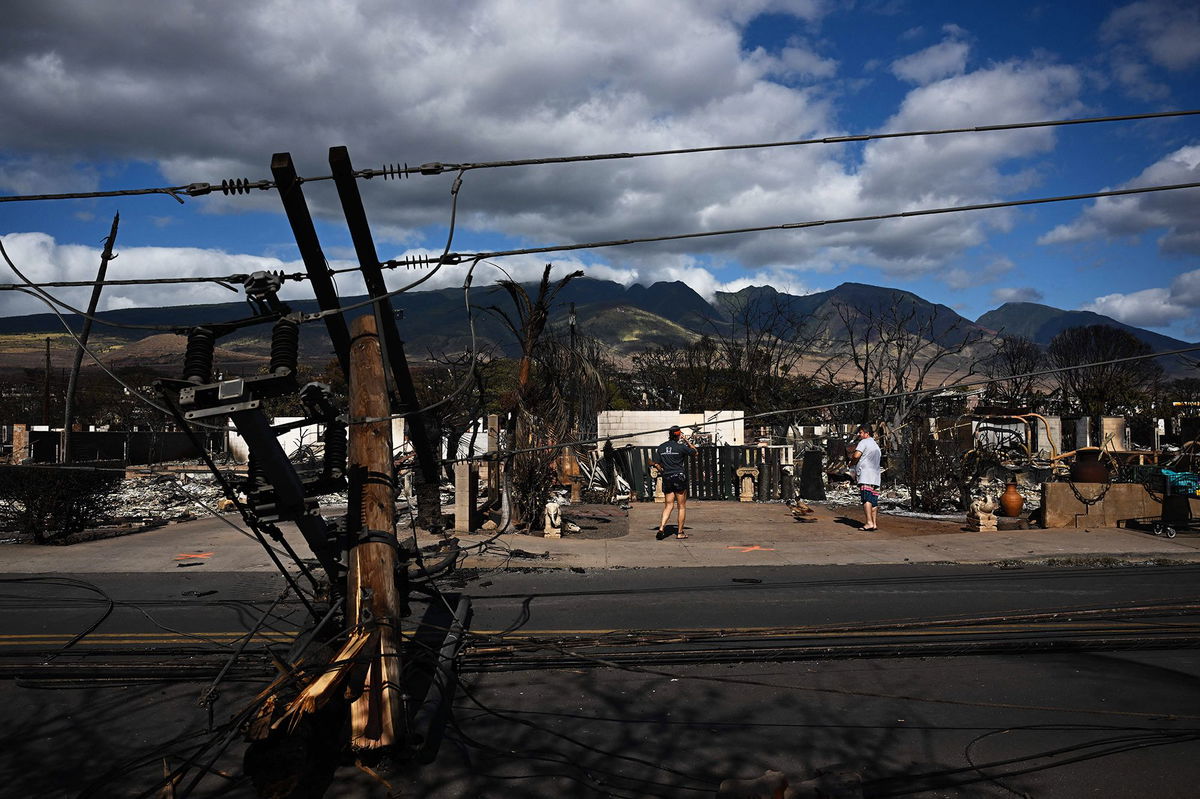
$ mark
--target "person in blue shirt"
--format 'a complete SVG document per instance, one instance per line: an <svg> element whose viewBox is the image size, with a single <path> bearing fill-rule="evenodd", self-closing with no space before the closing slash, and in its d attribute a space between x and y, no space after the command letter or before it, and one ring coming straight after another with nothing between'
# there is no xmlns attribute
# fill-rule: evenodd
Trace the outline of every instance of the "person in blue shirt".
<svg viewBox="0 0 1200 799"><path fill-rule="evenodd" d="M651 465L659 469L663 479L664 507L656 538L660 540L668 536L665 529L674 505L678 507L678 524L675 539L686 539L685 526L686 504L688 489L688 480L686 470L686 458L696 453L696 448L682 436L682 429L677 426L671 426L668 440L659 445L655 453L656 459L651 461Z"/></svg>

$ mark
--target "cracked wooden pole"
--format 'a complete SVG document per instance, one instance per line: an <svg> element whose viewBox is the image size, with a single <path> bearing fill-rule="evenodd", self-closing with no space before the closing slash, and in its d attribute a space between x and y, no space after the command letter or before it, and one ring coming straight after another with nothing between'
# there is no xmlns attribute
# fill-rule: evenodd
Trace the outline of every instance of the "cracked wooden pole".
<svg viewBox="0 0 1200 799"><path fill-rule="evenodd" d="M351 548L348 556L347 623L351 633L368 632L373 638L362 651L369 665L363 691L351 704L351 745L358 749L375 749L401 743L406 737L399 627L404 605L397 579L398 556L394 525L394 488L390 411L379 338L374 316L362 316L353 321L351 332L349 392L349 456L351 475L350 519ZM362 423L357 420L383 418L383 421Z"/></svg>

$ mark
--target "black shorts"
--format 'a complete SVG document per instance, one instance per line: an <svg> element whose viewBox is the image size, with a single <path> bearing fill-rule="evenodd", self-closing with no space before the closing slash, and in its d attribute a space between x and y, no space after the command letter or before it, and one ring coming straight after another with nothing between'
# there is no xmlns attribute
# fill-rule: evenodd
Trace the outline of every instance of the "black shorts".
<svg viewBox="0 0 1200 799"><path fill-rule="evenodd" d="M686 473L677 473L673 474L664 475L662 485L664 493L679 493L688 491L688 479Z"/></svg>

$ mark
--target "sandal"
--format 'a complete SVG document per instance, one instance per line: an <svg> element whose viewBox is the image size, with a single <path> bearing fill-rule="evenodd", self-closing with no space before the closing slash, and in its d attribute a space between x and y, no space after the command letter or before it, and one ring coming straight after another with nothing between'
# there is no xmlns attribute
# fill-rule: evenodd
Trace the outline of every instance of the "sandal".
<svg viewBox="0 0 1200 799"><path fill-rule="evenodd" d="M656 533L656 540L660 541L668 537L669 533L662 529L658 529Z"/></svg>
<svg viewBox="0 0 1200 799"><path fill-rule="evenodd" d="M677 533L675 536L676 539L687 539L691 537L686 534L681 532L682 533Z"/></svg>

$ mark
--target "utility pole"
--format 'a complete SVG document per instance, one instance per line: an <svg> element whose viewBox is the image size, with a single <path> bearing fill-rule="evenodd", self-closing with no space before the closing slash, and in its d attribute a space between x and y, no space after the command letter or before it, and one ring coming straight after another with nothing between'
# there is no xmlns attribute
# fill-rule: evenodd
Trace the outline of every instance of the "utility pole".
<svg viewBox="0 0 1200 799"><path fill-rule="evenodd" d="M437 431L430 428L420 406L391 303L353 168L346 147L330 147L329 163L368 294L375 299L374 310L378 333L382 338L382 351L388 365L397 398L397 410L406 413L406 425L416 458L416 481L418 523L430 531L441 532L440 477L436 436Z"/></svg>
<svg viewBox="0 0 1200 799"><path fill-rule="evenodd" d="M290 153L276 153L272 160L271 169L280 196L320 308L327 314L324 318L332 345L344 377L348 380L349 333L344 316L340 312L334 313L339 307L338 295L308 207L302 191L302 182L297 175Z"/></svg>
<svg viewBox="0 0 1200 799"><path fill-rule="evenodd" d="M347 624L352 632L370 632L372 639L363 650L369 655L369 669L362 694L351 704L351 746L360 749L377 749L405 741L407 721L402 696L404 680L401 667L399 622L404 610L405 587L397 584L406 576L407 563L400 562L394 526L394 484L388 398L380 340L374 315L355 318L351 327L349 391L350 432L349 447L351 495L348 518L351 547L348 559ZM359 421L374 418L384 419L375 423Z"/></svg>
<svg viewBox="0 0 1200 799"><path fill-rule="evenodd" d="M50 347L51 340L48 336L45 340L45 368L44 387L43 404L42 423L48 427L50 423L50 398L51 394L50 390L51 370Z"/></svg>
<svg viewBox="0 0 1200 799"><path fill-rule="evenodd" d="M74 401L78 377L85 349L89 339L93 316L97 309L109 261L117 257L112 253L119 222L119 212L114 217L102 254L96 280L91 295L86 315L83 320L78 346L76 351L65 397L64 419L60 451L60 461L68 464L71 460L70 444L73 419Z"/></svg>
<svg viewBox="0 0 1200 799"><path fill-rule="evenodd" d="M580 437L576 428L577 422L581 420L582 414L577 414L579 401L578 382L579 373L578 362L577 337L577 323L575 303L571 302L568 319L570 336L570 366L568 422L568 436L578 439Z"/></svg>

